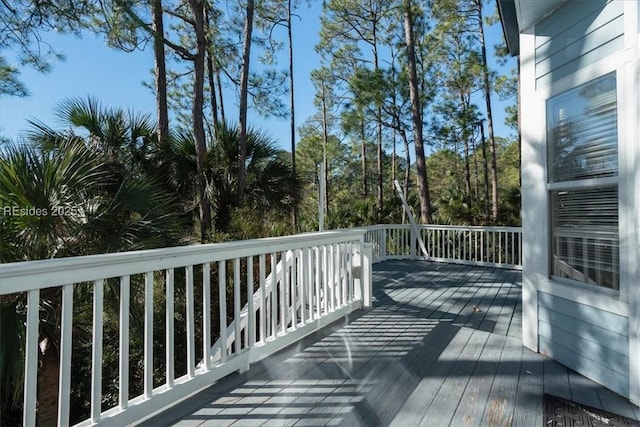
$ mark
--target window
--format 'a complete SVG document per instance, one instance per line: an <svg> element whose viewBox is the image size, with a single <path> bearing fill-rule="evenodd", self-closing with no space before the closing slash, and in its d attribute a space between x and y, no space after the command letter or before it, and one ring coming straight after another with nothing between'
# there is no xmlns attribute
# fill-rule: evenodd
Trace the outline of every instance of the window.
<svg viewBox="0 0 640 427"><path fill-rule="evenodd" d="M548 186L551 198L552 256L551 272L554 276L613 289L619 289L618 172L618 150L616 81L615 74L611 73L547 100Z"/></svg>

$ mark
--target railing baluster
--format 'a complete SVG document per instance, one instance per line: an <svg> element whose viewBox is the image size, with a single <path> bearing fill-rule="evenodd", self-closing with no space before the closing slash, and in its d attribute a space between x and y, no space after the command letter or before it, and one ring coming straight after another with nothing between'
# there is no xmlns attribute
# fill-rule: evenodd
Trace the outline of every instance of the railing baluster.
<svg viewBox="0 0 640 427"><path fill-rule="evenodd" d="M166 378L166 384L168 388L173 388L174 384L175 371L174 366L175 366L174 355L175 350L174 325L174 276L175 278L174 269L171 268L165 271L166 283L166 288L165 292L166 298L166 311L165 315L166 319L166 328L165 335L166 343L165 356L166 370L165 374Z"/></svg>
<svg viewBox="0 0 640 427"><path fill-rule="evenodd" d="M323 293L322 297L323 310L323 314L327 314L329 309L328 300L328 273L329 275L328 266L329 262L328 261L328 250L325 244L322 247L322 266L321 270L323 274L322 275L323 282L322 285Z"/></svg>
<svg viewBox="0 0 640 427"><path fill-rule="evenodd" d="M202 320L203 338L202 342L203 348L203 362L204 360L203 368L205 372L211 370L211 323L212 319L211 314L211 290L210 263L204 263L203 266L202 276L203 284L203 305Z"/></svg>
<svg viewBox="0 0 640 427"><path fill-rule="evenodd" d="M292 258L290 275L287 276L290 278L290 289L291 313L291 326L293 330L297 329L297 297L298 293L297 290L298 283L297 278L297 257L296 250L291 250ZM289 314L289 309L287 311Z"/></svg>
<svg viewBox="0 0 640 427"><path fill-rule="evenodd" d="M254 287L253 256L249 256L247 259L247 293L248 323L248 347L252 349L255 345L256 339L256 322L254 304Z"/></svg>
<svg viewBox="0 0 640 427"><path fill-rule="evenodd" d="M147 272L145 275L144 300L144 395L146 399L151 398L153 389L153 272Z"/></svg>
<svg viewBox="0 0 640 427"><path fill-rule="evenodd" d="M271 337L275 339L277 332L278 301L278 283L279 279L277 273L277 258L276 253L271 253L271 289L270 294L271 308L271 312L270 333Z"/></svg>
<svg viewBox="0 0 640 427"><path fill-rule="evenodd" d="M195 375L195 332L194 309L194 277L193 266L189 265L185 269L186 274L185 279L186 295L185 293L186 303L186 317L187 361L187 372L188 378L193 378Z"/></svg>
<svg viewBox="0 0 640 427"><path fill-rule="evenodd" d="M218 261L218 275L219 297L219 319L220 329L221 355L220 361L223 362L227 360L227 326L226 293L226 260Z"/></svg>
<svg viewBox="0 0 640 427"><path fill-rule="evenodd" d="M240 317L241 307L241 291L240 268L240 259L235 257L234 261L233 296L234 300L233 304L234 308L233 318L235 319L235 337L234 341L235 353L236 355L240 353L242 348L241 327Z"/></svg>
<svg viewBox="0 0 640 427"><path fill-rule="evenodd" d="M120 277L120 298L119 317L120 321L119 330L119 407L122 411L128 407L129 393L129 330L130 296L130 275Z"/></svg>
<svg viewBox="0 0 640 427"><path fill-rule="evenodd" d="M340 253L339 261L340 275L341 290L340 301L340 306L345 306L347 299L347 285L346 287L347 282L346 277L347 279L346 260L346 244L338 244Z"/></svg>
<svg viewBox="0 0 640 427"><path fill-rule="evenodd" d="M57 422L59 426L69 426L69 416L71 380L72 332L73 308L73 284L68 284L63 286L62 293L61 322L60 364L59 388L58 393L59 398Z"/></svg>
<svg viewBox="0 0 640 427"><path fill-rule="evenodd" d="M266 307L265 284L266 268L265 264L266 260L266 254L259 254L259 277L260 299L260 342L264 344L266 341L266 329L265 331L266 313L265 314Z"/></svg>
<svg viewBox="0 0 640 427"><path fill-rule="evenodd" d="M334 287L335 291L335 307L338 308L341 306L342 285L341 280L341 274L340 251L340 245L336 243L334 251L334 279L335 283Z"/></svg>
<svg viewBox="0 0 640 427"><path fill-rule="evenodd" d="M315 318L314 291L315 286L314 283L314 265L313 260L314 252L313 248L309 248L305 248L307 254L307 258L306 262L307 268L306 270L307 274L308 296L308 308L309 320L313 320Z"/></svg>
<svg viewBox="0 0 640 427"><path fill-rule="evenodd" d="M348 299L349 303L353 302L353 261L352 263L353 255L353 246L350 241L347 246L347 277Z"/></svg>
<svg viewBox="0 0 640 427"><path fill-rule="evenodd" d="M280 314L281 326L281 332L284 336L287 330L289 317L288 291L287 288L289 284L289 273L288 269L287 254L285 250L281 254L281 270L282 274L280 284L280 306L281 310Z"/></svg>
<svg viewBox="0 0 640 427"><path fill-rule="evenodd" d="M94 424L99 422L101 418L102 379L102 358L103 336L103 303L104 283L104 279L94 280L93 291L93 314L92 337L92 357L91 380L91 420Z"/></svg>
<svg viewBox="0 0 640 427"><path fill-rule="evenodd" d="M307 247L299 250L298 266L299 266L298 270L299 274L298 278L299 288L299 292L301 305L300 310L300 316L301 324L305 326L307 319L306 312L307 314L307 302L308 298L307 291L307 287L308 285L306 271L307 273Z"/></svg>
<svg viewBox="0 0 640 427"><path fill-rule="evenodd" d="M339 286L336 282L336 260L335 245L331 244L329 247L329 294L331 295L331 299L329 305L331 312L334 312L336 309L336 286Z"/></svg>
<svg viewBox="0 0 640 427"><path fill-rule="evenodd" d="M316 310L316 319L321 316L321 301L320 296L321 292L322 278L321 251L321 247L315 247L314 249L315 261L314 259L315 271L315 288Z"/></svg>
<svg viewBox="0 0 640 427"><path fill-rule="evenodd" d="M36 422L37 381L38 359L39 317L39 289L28 291L27 296L27 312L25 354L25 377L23 407L23 422L25 426L35 426Z"/></svg>

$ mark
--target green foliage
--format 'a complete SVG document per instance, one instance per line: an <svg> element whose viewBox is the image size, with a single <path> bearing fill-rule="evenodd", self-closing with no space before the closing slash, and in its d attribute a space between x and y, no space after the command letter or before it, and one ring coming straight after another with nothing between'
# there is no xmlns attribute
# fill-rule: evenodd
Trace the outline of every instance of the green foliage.
<svg viewBox="0 0 640 427"><path fill-rule="evenodd" d="M108 183L108 176L95 155L84 146L73 140L65 140L57 150L44 150L31 145L11 146L4 151L0 160L0 204L3 208L3 214L0 218L0 227L3 237L0 247L0 259L3 263L37 259L43 259L77 253L85 243L78 239L92 214L100 195L101 187Z"/></svg>
<svg viewBox="0 0 640 427"><path fill-rule="evenodd" d="M275 146L275 141L266 134L249 128L247 140L245 204L255 212L288 213L299 200L298 179L294 174L288 156L282 156ZM214 214L214 220L216 233L235 235L232 219L237 208L238 138L238 127L224 124L215 131L216 139L207 148L205 156L205 173L208 184L208 190ZM181 204L192 217L196 217L197 197L195 178L196 174L194 138L187 132L183 130L165 146L159 148L152 155L165 172L164 184L172 189L172 193L181 198ZM262 235L249 235L240 227L239 235L245 237L262 237ZM257 215L252 221L262 221L261 217Z"/></svg>
<svg viewBox="0 0 640 427"><path fill-rule="evenodd" d="M34 123L25 143L8 145L0 152L0 205L2 209L0 220L0 261L11 262L176 245L184 234L184 220L171 195L164 190L154 176L146 173L146 138L154 132L145 119L119 111L102 109L96 101L71 100L60 105L59 115L80 131L77 135L73 130L57 131L41 123ZM8 390L3 393L2 406L16 407L21 385L15 378L15 371L21 372L24 359L11 352L11 347L24 348L23 328L15 328L15 340L8 340L4 333L0 345L0 355L13 362L3 361L1 385ZM50 342L47 352L56 352L59 339L59 323L60 289L53 288L41 292L41 311L40 342ZM25 308L19 296L6 296L0 302L0 315L4 325L20 322ZM79 313L74 337L91 334L90 313ZM72 401L85 401L88 378L79 373L80 382L73 387ZM84 285L76 286L79 310L90 306L90 294ZM74 357L90 357L90 351L79 346ZM108 288L104 298L117 298L117 293ZM80 366L91 365L84 358Z"/></svg>
<svg viewBox="0 0 640 427"><path fill-rule="evenodd" d="M14 66L9 65L4 57L0 55L0 95L6 95L23 97L29 95L27 88L19 79L19 70Z"/></svg>

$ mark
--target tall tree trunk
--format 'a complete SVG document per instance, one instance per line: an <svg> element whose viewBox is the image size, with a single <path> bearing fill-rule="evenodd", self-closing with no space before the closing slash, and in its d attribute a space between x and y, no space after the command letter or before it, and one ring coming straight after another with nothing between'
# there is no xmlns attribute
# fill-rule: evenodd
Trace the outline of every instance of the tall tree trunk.
<svg viewBox="0 0 640 427"><path fill-rule="evenodd" d="M162 0L153 0L151 5L152 9L152 28L154 32L154 75L156 94L156 101L158 137L158 141L161 145L168 140L169 132L167 89L165 56L163 15L162 8Z"/></svg>
<svg viewBox="0 0 640 427"><path fill-rule="evenodd" d="M479 197L479 175L478 158L477 147L474 141L474 137L471 140L471 148L473 153L474 173L474 192L475 200L477 201Z"/></svg>
<svg viewBox="0 0 640 427"><path fill-rule="evenodd" d="M287 24L289 55L289 69L290 91L290 126L291 148L292 170L295 177L296 175L296 149L295 126L295 108L294 85L294 63L292 37L292 0L288 0L287 5L288 9L287 18ZM293 230L295 234L298 229L298 208L297 203L294 203L293 210Z"/></svg>
<svg viewBox="0 0 640 427"><path fill-rule="evenodd" d="M377 127L377 184L378 206L378 220L381 221L383 212L383 198L384 194L383 183L383 170L382 127L383 129L382 120L382 108L378 104L376 113ZM376 75L379 70L379 62L377 44L377 25L375 21L373 21L372 37L374 61L374 68Z"/></svg>
<svg viewBox="0 0 640 427"><path fill-rule="evenodd" d="M250 61L250 55L252 40L253 20L255 0L248 0L247 3L242 56L242 68L240 85L239 116L239 142L238 165L237 204L238 208L243 205L246 182L246 163L247 141L247 121L248 99L248 85Z"/></svg>
<svg viewBox="0 0 640 427"><path fill-rule="evenodd" d="M404 26L409 74L409 83L410 97L412 108L412 115L414 143L416 158L418 192L421 209L421 220L423 224L431 224L431 207L424 149L422 117L422 112L420 98L419 83L417 73L415 47L413 31L413 21L412 2L409 0L404 0Z"/></svg>
<svg viewBox="0 0 640 427"><path fill-rule="evenodd" d="M220 117L221 123L226 123L225 113L224 106L224 101L223 97L221 80L220 75L220 71L216 70L215 74L217 86L218 93L218 97L220 113Z"/></svg>
<svg viewBox="0 0 640 427"><path fill-rule="evenodd" d="M495 222L498 216L498 180L497 173L496 150L492 115L491 94L491 90L488 67L486 49L482 8L482 0L475 0L476 2L479 24L479 34L481 49L481 54L483 77L483 88L486 105L488 122L489 144L491 159L490 163L491 169L491 174L492 192L491 196L492 202L492 217Z"/></svg>
<svg viewBox="0 0 640 427"><path fill-rule="evenodd" d="M468 132L465 128L462 133L462 137L464 144L464 157L465 179L465 201L469 207L471 205L471 178L470 174L469 153L469 137ZM464 110L463 109L463 114L466 118L466 113L467 103L464 95L461 91L460 96Z"/></svg>
<svg viewBox="0 0 640 427"><path fill-rule="evenodd" d="M383 173L383 161L382 138L382 129L381 114L382 116L381 108L378 108L378 115L380 118L377 124L377 185L378 207L378 220L381 221L383 213L384 205Z"/></svg>
<svg viewBox="0 0 640 427"><path fill-rule="evenodd" d="M486 150L487 142L485 138L484 129L484 125L482 121L480 123L481 137L482 151L483 155L484 175L484 225L488 225L490 216L489 201L489 171L487 155Z"/></svg>
<svg viewBox="0 0 640 427"><path fill-rule="evenodd" d="M367 162L366 143L365 124L363 119L361 118L360 122L361 140L361 165L362 171L363 197L367 198L369 194L367 174Z"/></svg>
<svg viewBox="0 0 640 427"><path fill-rule="evenodd" d="M392 180L391 178L392 186L393 188L393 183L397 178L396 173L396 166L397 163L396 158L396 142L397 132L396 128L393 128L392 131Z"/></svg>
<svg viewBox="0 0 640 427"><path fill-rule="evenodd" d="M469 207L471 205L471 178L469 156L469 139L468 135L463 135L464 143L464 157L465 179L465 200Z"/></svg>
<svg viewBox="0 0 640 427"><path fill-rule="evenodd" d="M211 210L207 187L205 164L206 146L206 142L203 113L204 109L204 86L206 45L205 22L205 3L197 0L188 0L194 17L194 27L196 34L196 52L194 56L194 95L192 113L193 125L196 153L197 182L200 201L201 241L205 242L208 233L211 227Z"/></svg>
<svg viewBox="0 0 640 427"><path fill-rule="evenodd" d="M209 83L210 99L212 117L214 128L214 132L218 132L219 126L219 121L217 101L216 97L215 70L213 65L212 50L212 41L207 40L208 47L206 55L206 59L208 82ZM205 27L207 31L209 35L210 23L210 18L209 9L207 8Z"/></svg>
<svg viewBox="0 0 640 427"><path fill-rule="evenodd" d="M213 68L213 63L210 52L207 52L206 59L207 70L207 74L209 86L211 110L212 119L214 127L214 131L217 132L218 131L220 122L219 121L216 92L215 75L214 77L215 72Z"/></svg>
<svg viewBox="0 0 640 427"><path fill-rule="evenodd" d="M405 160L406 164L404 176L404 185L403 190L404 192L405 200L408 200L410 181L411 168L410 163L410 148L408 139L405 131L404 130L400 133L404 144L405 152ZM406 222L406 213L403 208L402 223L405 224Z"/></svg>
<svg viewBox="0 0 640 427"><path fill-rule="evenodd" d="M46 426L54 424L57 419L57 410L59 397L58 395L60 360L58 352L50 342L49 343L44 353L39 353L38 357L40 366L38 370L37 403L36 421L38 426ZM60 343L60 338L56 336L56 341Z"/></svg>
<svg viewBox="0 0 640 427"><path fill-rule="evenodd" d="M325 85L324 81L321 81L322 116L323 138L323 152L324 174L324 211L327 215L329 211L329 178L328 157L327 153L328 141L328 132L327 111L325 89Z"/></svg>

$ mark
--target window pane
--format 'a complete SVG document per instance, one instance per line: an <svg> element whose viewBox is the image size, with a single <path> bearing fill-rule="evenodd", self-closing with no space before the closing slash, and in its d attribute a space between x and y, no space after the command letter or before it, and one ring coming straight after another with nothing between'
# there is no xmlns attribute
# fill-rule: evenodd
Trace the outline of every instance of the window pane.
<svg viewBox="0 0 640 427"><path fill-rule="evenodd" d="M615 289L619 288L618 192L616 188L571 191L552 191L553 245L553 275L595 285Z"/></svg>
<svg viewBox="0 0 640 427"><path fill-rule="evenodd" d="M547 101L547 119L549 172L549 181L554 182L613 176L617 176L617 111L615 74L611 73L602 77L557 96Z"/></svg>

